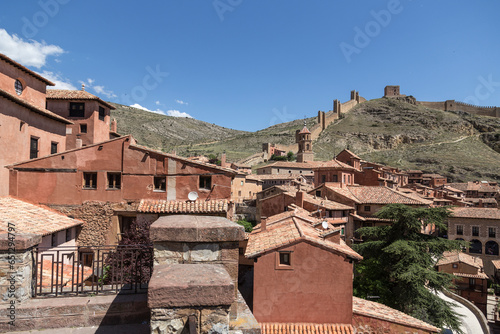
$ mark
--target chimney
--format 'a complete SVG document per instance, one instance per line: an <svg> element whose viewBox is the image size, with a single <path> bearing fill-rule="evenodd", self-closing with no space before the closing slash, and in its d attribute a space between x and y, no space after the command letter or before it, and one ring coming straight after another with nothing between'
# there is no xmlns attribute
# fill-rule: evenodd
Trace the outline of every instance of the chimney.
<svg viewBox="0 0 500 334"><path fill-rule="evenodd" d="M76 141L76 148L81 148L82 146L82 140L81 138L77 138Z"/></svg>
<svg viewBox="0 0 500 334"><path fill-rule="evenodd" d="M481 199L479 199L478 203L478 207L483 208L484 207L483 200Z"/></svg>
<svg viewBox="0 0 500 334"><path fill-rule="evenodd" d="M267 217L262 217L261 220L261 225L260 223L261 227L260 225L261 232L266 231L267 223Z"/></svg>
<svg viewBox="0 0 500 334"><path fill-rule="evenodd" d="M114 119L111 122L111 131L116 133L117 131L117 124L116 119L112 118Z"/></svg>
<svg viewBox="0 0 500 334"><path fill-rule="evenodd" d="M221 167L226 167L226 153L222 153L221 160Z"/></svg>
<svg viewBox="0 0 500 334"><path fill-rule="evenodd" d="M302 191L298 191L296 194L296 202L295 204L299 207L303 208L304 196L304 192Z"/></svg>

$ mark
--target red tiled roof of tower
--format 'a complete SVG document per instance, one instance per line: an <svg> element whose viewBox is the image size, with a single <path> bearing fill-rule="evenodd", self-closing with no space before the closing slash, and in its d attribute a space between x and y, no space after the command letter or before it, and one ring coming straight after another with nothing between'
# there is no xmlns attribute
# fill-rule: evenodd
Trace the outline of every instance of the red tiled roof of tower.
<svg viewBox="0 0 500 334"><path fill-rule="evenodd" d="M463 218L489 219L500 219L500 209L496 208L482 208L456 207L451 209L452 211L452 217Z"/></svg>
<svg viewBox="0 0 500 334"><path fill-rule="evenodd" d="M44 236L79 225L83 225L83 221L68 217L56 211L44 206L32 204L12 197L0 197L0 233L7 233L9 230L9 223L14 225L15 233L30 233Z"/></svg>
<svg viewBox="0 0 500 334"><path fill-rule="evenodd" d="M300 134L309 134L311 133L305 125L303 128L299 133Z"/></svg>
<svg viewBox="0 0 500 334"><path fill-rule="evenodd" d="M26 73L32 76L45 83L49 86L55 86L55 84L50 81L42 76L33 71L29 70L29 69L13 60L5 55L1 53L0 54L0 59L1 59L14 66Z"/></svg>
<svg viewBox="0 0 500 334"><path fill-rule="evenodd" d="M272 250L303 241L312 243L330 251L341 253L356 260L362 260L362 257L348 246L341 239L339 244L323 239L320 235L326 231L314 228L312 224L316 220L306 215L307 211L299 213L293 211L288 216L281 214L279 221L274 221L266 222L266 230L262 231L260 225L250 234L245 256L248 257L253 257ZM274 215L271 219L275 219Z"/></svg>
<svg viewBox="0 0 500 334"><path fill-rule="evenodd" d="M51 89L47 89L47 99L58 100L94 100L99 102L112 110L116 109L114 106L104 101L98 97L90 93L83 90L67 90Z"/></svg>
<svg viewBox="0 0 500 334"><path fill-rule="evenodd" d="M138 207L138 212L149 213L172 213L185 214L192 213L190 214L213 213L226 213L228 210L229 202L225 199L220 200L198 201L175 201L142 199Z"/></svg>
<svg viewBox="0 0 500 334"><path fill-rule="evenodd" d="M432 332L440 332L442 330L429 324L397 310L391 308L385 305L355 297L353 297L353 313L358 314L399 324Z"/></svg>
<svg viewBox="0 0 500 334"><path fill-rule="evenodd" d="M444 252L442 258L438 261L436 265L439 266L454 263L461 262L477 268L483 268L483 261L481 258L472 256L466 253L461 252L457 251L451 252Z"/></svg>
<svg viewBox="0 0 500 334"><path fill-rule="evenodd" d="M262 332L262 334L354 334L353 330L352 325L348 324L328 324L306 323L260 323Z"/></svg>
<svg viewBox="0 0 500 334"><path fill-rule="evenodd" d="M56 114L51 111L33 104L30 102L13 95L1 89L0 90L0 96L8 99L18 104L31 110L32 111L52 119L68 124L74 124L69 120Z"/></svg>

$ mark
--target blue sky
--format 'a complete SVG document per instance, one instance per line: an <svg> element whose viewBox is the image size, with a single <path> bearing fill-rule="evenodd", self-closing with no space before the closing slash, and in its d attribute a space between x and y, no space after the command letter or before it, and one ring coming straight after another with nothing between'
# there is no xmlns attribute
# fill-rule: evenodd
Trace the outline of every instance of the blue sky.
<svg viewBox="0 0 500 334"><path fill-rule="evenodd" d="M358 90L361 96L370 99L381 97L385 85L400 85L403 93L424 101L441 101L449 99L488 106L500 106L500 70L499 64L500 1L415 1L407 0L307 1L216 0L202 1L113 1L41 0L37 1L10 1L3 4L0 14L0 51L57 83L57 87L79 89L84 81L87 90L105 100L130 105L138 105L157 112L174 115L189 115L197 119L236 129L254 131L278 123L316 115L318 110L331 110L333 99L348 100L350 90Z"/></svg>

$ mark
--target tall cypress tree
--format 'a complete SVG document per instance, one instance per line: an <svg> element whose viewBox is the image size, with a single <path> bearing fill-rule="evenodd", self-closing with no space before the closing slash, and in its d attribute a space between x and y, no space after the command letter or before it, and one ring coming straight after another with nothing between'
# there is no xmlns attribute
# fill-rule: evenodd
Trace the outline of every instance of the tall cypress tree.
<svg viewBox="0 0 500 334"><path fill-rule="evenodd" d="M365 259L355 266L354 295L363 298L378 297L377 301L438 327L442 328L446 327L459 332L460 321L456 313L451 309L451 305L438 297L435 292L451 287L453 275L436 271L435 264L445 251L460 250L464 246L463 242L445 239L440 237L422 233L422 228L432 224L439 230L443 232L447 230L446 219L451 213L447 208L414 208L399 204L392 204L384 207L375 215L379 218L390 220L390 224L386 226L366 227L356 230L365 242L353 246Z"/></svg>

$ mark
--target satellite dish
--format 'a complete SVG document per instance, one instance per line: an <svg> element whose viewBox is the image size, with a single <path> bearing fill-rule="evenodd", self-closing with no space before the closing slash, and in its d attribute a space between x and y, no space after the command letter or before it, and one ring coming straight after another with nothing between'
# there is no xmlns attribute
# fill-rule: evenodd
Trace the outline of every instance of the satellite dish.
<svg viewBox="0 0 500 334"><path fill-rule="evenodd" d="M197 192L195 191L193 191L188 194L188 198L190 201L194 201L199 198L197 197L199 196Z"/></svg>
<svg viewBox="0 0 500 334"><path fill-rule="evenodd" d="M323 221L321 224L324 230L325 228L325 230L328 229L328 222L327 221Z"/></svg>

